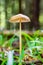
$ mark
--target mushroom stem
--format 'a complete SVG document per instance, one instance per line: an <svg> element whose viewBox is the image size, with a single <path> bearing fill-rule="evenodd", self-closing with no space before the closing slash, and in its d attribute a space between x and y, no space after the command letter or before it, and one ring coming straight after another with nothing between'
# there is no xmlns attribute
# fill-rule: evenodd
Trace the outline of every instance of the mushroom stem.
<svg viewBox="0 0 43 65"><path fill-rule="evenodd" d="M21 54L22 46L21 41L22 43L21 34L21 21L20 23L20 56Z"/></svg>
<svg viewBox="0 0 43 65"><path fill-rule="evenodd" d="M21 57L22 46L22 42L21 31L21 19L20 22L20 55ZM22 62L21 58L20 61L19 65L23 65L22 64L21 60Z"/></svg>

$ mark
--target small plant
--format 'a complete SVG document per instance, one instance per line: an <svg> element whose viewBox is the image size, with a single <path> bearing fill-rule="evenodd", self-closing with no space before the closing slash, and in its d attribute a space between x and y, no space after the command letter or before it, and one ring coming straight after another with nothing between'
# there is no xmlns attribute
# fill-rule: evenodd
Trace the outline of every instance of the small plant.
<svg viewBox="0 0 43 65"><path fill-rule="evenodd" d="M18 52L18 56L17 53L18 51L19 53L19 48L18 48L12 43L18 44L18 42L20 42L16 40L19 40L19 37L14 35L8 40L6 36L6 38L2 35L0 35L0 58L2 61L1 65L2 65L6 64L8 60L7 61L7 56L5 52L5 51L9 51L8 47L9 49L9 46L11 51L14 50L14 55L13 56L14 60L12 61L14 61L13 65L16 65L18 62L18 65L22 64L21 65L24 63L25 65L26 62L30 62L30 63L34 65L34 62L32 63L32 61L38 61L39 59L42 63L43 61L43 37L41 36L39 36L40 31L38 31L34 32L34 34L32 36L27 34L23 32L21 32L22 34L22 49L21 54L20 56ZM16 50L16 54L15 52ZM12 44L13 44L13 45L12 46ZM20 45L18 45L18 46L19 46ZM16 63L16 61L17 61L17 62Z"/></svg>

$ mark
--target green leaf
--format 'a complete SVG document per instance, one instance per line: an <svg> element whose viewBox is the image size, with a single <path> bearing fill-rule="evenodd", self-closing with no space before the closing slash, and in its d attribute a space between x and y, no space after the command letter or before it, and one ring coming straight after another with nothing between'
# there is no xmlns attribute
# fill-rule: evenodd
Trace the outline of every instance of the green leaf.
<svg viewBox="0 0 43 65"><path fill-rule="evenodd" d="M30 35L23 32L22 31L22 35L30 40L34 40Z"/></svg>
<svg viewBox="0 0 43 65"><path fill-rule="evenodd" d="M2 46L3 42L3 37L4 36L0 35L0 46Z"/></svg>

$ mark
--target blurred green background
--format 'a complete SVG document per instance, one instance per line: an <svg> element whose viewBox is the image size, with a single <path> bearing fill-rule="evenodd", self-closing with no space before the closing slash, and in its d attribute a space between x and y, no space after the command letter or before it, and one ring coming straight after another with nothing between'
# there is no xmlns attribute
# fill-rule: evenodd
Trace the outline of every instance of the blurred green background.
<svg viewBox="0 0 43 65"><path fill-rule="evenodd" d="M22 23L22 29L29 30L39 30L37 29L43 30L43 0L0 0L0 31L3 30L13 30L17 27L18 28L17 24L13 24L9 23L9 18L14 15L21 13L26 15L30 17L31 21L31 23L24 23L26 24Z"/></svg>

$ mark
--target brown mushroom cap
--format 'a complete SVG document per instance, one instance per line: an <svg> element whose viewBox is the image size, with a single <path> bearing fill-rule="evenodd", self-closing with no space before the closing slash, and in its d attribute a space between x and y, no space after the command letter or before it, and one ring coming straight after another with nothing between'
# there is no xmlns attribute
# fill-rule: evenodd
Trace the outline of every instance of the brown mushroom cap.
<svg viewBox="0 0 43 65"><path fill-rule="evenodd" d="M19 15L15 15L10 18L9 22L13 23L18 22L16 23L20 22L22 23L23 22L30 22L30 18L28 16L21 14L17 14Z"/></svg>

